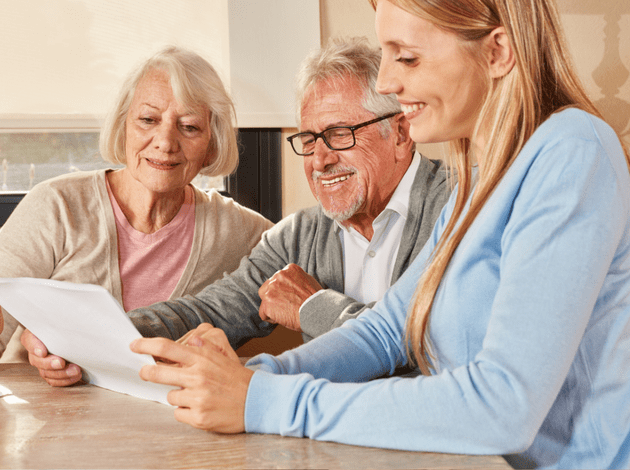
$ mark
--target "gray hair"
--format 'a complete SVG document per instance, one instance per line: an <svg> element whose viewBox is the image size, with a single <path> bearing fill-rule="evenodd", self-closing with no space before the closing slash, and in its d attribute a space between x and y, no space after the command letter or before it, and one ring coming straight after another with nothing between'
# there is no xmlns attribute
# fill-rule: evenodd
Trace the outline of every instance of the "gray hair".
<svg viewBox="0 0 630 470"><path fill-rule="evenodd" d="M100 153L105 160L115 164L126 164L125 143L125 123L137 85L148 72L156 69L163 70L168 74L175 99L186 108L192 108L201 105L209 110L211 139L208 149L209 165L201 169L200 174L211 176L223 176L232 173L238 165L238 158L236 116L233 103L214 67L196 53L170 45L144 62L127 77L123 84L113 108L107 116L101 131L100 140Z"/></svg>
<svg viewBox="0 0 630 470"><path fill-rule="evenodd" d="M380 49L371 46L365 37L353 37L351 38L332 38L325 47L312 52L303 61L297 75L296 94L296 114L298 126L301 120L301 110L304 98L310 89L319 82L330 80L338 80L342 86L346 80L357 80L364 90L362 104L366 110L378 116L401 111L400 105L394 94L382 95L376 92L376 85L381 57ZM379 123L385 138L391 128L390 120L385 120Z"/></svg>

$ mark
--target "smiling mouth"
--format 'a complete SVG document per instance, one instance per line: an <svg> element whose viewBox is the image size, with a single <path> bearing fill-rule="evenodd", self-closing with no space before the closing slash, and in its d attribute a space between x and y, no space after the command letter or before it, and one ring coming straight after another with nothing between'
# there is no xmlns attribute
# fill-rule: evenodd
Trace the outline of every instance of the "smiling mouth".
<svg viewBox="0 0 630 470"><path fill-rule="evenodd" d="M321 180L321 182L324 187L328 187L333 185L344 181L350 178L353 175L345 175L343 176L337 177L331 180Z"/></svg>
<svg viewBox="0 0 630 470"><path fill-rule="evenodd" d="M404 113L407 114L421 110L426 106L426 103L415 103L417 104L409 105L405 105L401 104L401 108Z"/></svg>
<svg viewBox="0 0 630 470"><path fill-rule="evenodd" d="M168 169L176 167L180 163L175 163L161 162L154 160L153 160L146 158L146 161L153 166L163 169Z"/></svg>

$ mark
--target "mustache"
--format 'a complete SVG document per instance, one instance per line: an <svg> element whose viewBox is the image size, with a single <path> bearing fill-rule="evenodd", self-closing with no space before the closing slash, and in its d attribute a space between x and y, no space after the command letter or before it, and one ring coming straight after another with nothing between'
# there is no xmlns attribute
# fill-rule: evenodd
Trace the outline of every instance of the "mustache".
<svg viewBox="0 0 630 470"><path fill-rule="evenodd" d="M358 173L357 168L349 165L344 165L340 166L333 167L323 172L322 172L316 170L312 170L311 177L314 182L323 177L333 177L341 174L350 173Z"/></svg>

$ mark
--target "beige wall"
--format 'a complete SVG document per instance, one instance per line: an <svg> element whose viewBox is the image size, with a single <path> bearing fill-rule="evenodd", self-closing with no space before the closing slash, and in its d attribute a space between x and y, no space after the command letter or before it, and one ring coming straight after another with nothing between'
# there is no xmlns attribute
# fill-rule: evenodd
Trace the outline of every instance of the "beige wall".
<svg viewBox="0 0 630 470"><path fill-rule="evenodd" d="M630 0L557 0L570 48L580 75L588 91L608 121L618 129L626 143L630 145ZM366 36L373 44L377 45L373 24L374 13L366 0L320 0L320 13L322 42L333 36ZM299 209L316 203L310 192L303 170L301 159L295 155L286 141L283 150L283 214L287 215ZM419 146L421 152L433 158L441 158L443 146ZM283 135L289 135L296 129L286 129Z"/></svg>

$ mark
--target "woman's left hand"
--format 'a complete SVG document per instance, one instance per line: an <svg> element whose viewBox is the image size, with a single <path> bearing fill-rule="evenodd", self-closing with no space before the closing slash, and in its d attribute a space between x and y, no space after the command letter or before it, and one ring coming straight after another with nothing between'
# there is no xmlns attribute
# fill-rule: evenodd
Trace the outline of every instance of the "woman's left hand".
<svg viewBox="0 0 630 470"><path fill-rule="evenodd" d="M201 429L225 433L237 433L245 431L244 420L245 403L249 384L253 372L242 365L221 329L212 328L206 330L203 336L191 336L186 343L179 343L163 338L142 338L130 343L131 350L137 353L151 355L172 363L143 366L139 376L144 380L182 388L169 392L167 398L169 403L178 407L175 411L175 419Z"/></svg>

